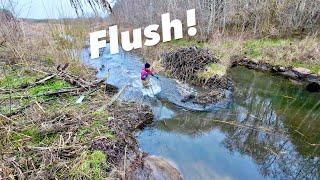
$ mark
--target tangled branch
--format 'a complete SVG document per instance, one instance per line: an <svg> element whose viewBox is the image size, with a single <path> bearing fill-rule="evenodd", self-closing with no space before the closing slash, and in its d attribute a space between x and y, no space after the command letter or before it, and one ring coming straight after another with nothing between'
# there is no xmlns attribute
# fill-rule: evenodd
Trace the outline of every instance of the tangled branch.
<svg viewBox="0 0 320 180"><path fill-rule="evenodd" d="M83 13L84 12L83 8L84 4L88 3L91 7L94 12L97 13L97 8L99 8L106 11L107 12L113 13L112 8L110 4L107 0L88 0L83 2L82 0L70 0L70 2L73 7L76 11L77 14L79 15L80 12ZM79 9L80 11L79 13Z"/></svg>

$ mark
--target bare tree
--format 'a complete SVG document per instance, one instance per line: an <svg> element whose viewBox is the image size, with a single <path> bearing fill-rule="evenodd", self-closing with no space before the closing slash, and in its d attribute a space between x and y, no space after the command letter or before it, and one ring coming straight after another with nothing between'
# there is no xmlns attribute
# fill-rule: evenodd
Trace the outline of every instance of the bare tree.
<svg viewBox="0 0 320 180"><path fill-rule="evenodd" d="M199 32L199 36L205 39L210 39L213 32L227 33L227 31L251 33L258 36L277 36L312 33L316 33L320 28L320 0L228 0L164 0L160 1L152 0L117 0L113 8L113 13L111 18L113 22L126 27L134 27L147 25L155 22L159 22L161 13L171 12L173 18L186 19L185 10L192 8L196 8L197 18L197 25Z"/></svg>

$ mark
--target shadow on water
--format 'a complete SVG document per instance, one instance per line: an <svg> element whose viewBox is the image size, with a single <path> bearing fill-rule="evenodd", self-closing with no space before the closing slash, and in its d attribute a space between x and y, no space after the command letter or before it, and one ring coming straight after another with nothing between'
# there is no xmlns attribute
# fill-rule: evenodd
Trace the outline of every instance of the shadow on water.
<svg viewBox="0 0 320 180"><path fill-rule="evenodd" d="M142 150L151 154L164 157L174 162L182 173L185 179L319 179L320 172L320 94L311 94L304 90L304 85L297 85L293 82L270 74L253 71L240 67L230 69L229 74L234 83L233 102L225 101L205 108L191 104L180 104L182 96L177 87L182 87L176 81L163 77L162 81L158 82L162 89L161 93L155 98L144 98L140 89L132 85L120 99L127 101L144 102L152 107L157 120L149 127L138 134L138 139ZM86 50L83 55L84 62L99 70L97 76L102 77L108 76L108 82L121 88L127 84L134 84L139 78L139 74L142 64L139 58L127 54L123 52L115 55L110 55L105 51L98 60L89 60L89 54ZM199 112L189 111L183 109L205 110L210 112Z"/></svg>

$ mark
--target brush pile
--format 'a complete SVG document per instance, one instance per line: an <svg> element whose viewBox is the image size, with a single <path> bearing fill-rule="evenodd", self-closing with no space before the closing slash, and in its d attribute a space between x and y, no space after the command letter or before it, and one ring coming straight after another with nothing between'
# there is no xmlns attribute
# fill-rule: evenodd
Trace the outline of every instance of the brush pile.
<svg viewBox="0 0 320 180"><path fill-rule="evenodd" d="M198 86L199 81L199 77L198 79L197 74L205 70L207 65L213 63L218 63L219 61L214 55L207 50L201 49L194 47L190 47L188 48L182 48L172 52L168 52L163 54L163 64L165 68L166 69L170 71L174 77L185 82L189 82L193 84L197 84Z"/></svg>
<svg viewBox="0 0 320 180"><path fill-rule="evenodd" d="M171 52L164 53L162 56L164 68L169 71L173 77L187 83L204 88L205 92L200 93L195 97L191 99L187 97L185 98L191 100L195 103L204 104L216 102L223 98L225 90L230 89L231 83L227 77L225 76L214 75L205 77L200 75L204 72L208 70L207 69L210 65L219 63L219 59L218 59L211 53L206 49L202 49L194 47L190 47L186 48L181 48L175 51Z"/></svg>

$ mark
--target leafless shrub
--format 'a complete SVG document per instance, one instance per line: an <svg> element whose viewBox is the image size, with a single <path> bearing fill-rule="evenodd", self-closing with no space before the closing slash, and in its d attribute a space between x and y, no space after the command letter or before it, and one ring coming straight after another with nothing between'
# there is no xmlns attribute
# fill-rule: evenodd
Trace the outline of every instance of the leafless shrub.
<svg viewBox="0 0 320 180"><path fill-rule="evenodd" d="M114 22L123 26L136 27L140 27L154 23L159 22L161 13L171 12L172 18L186 19L185 10L192 8L196 8L197 18L197 26L199 31L198 35L205 40L212 38L213 34L220 33L224 34L236 32L237 33L249 33L258 36L269 36L276 37L290 35L304 35L317 33L320 27L320 11L319 0L296 0L288 1L276 0L272 1L250 0L190 0L187 2L184 0L165 0L159 1L151 0L119 0L114 4L112 19Z"/></svg>
<svg viewBox="0 0 320 180"><path fill-rule="evenodd" d="M1 46L5 46L7 44L16 44L21 36L21 30L20 25L18 21L14 16L12 12L6 9L0 9L0 44Z"/></svg>
<svg viewBox="0 0 320 180"><path fill-rule="evenodd" d="M103 10L105 10L112 13L112 9L110 3L106 0L88 0L84 1L80 0L70 0L71 5L73 6L79 16L80 12L83 13L83 7L85 4L89 4L95 13L96 11L97 13L97 8L99 8Z"/></svg>

